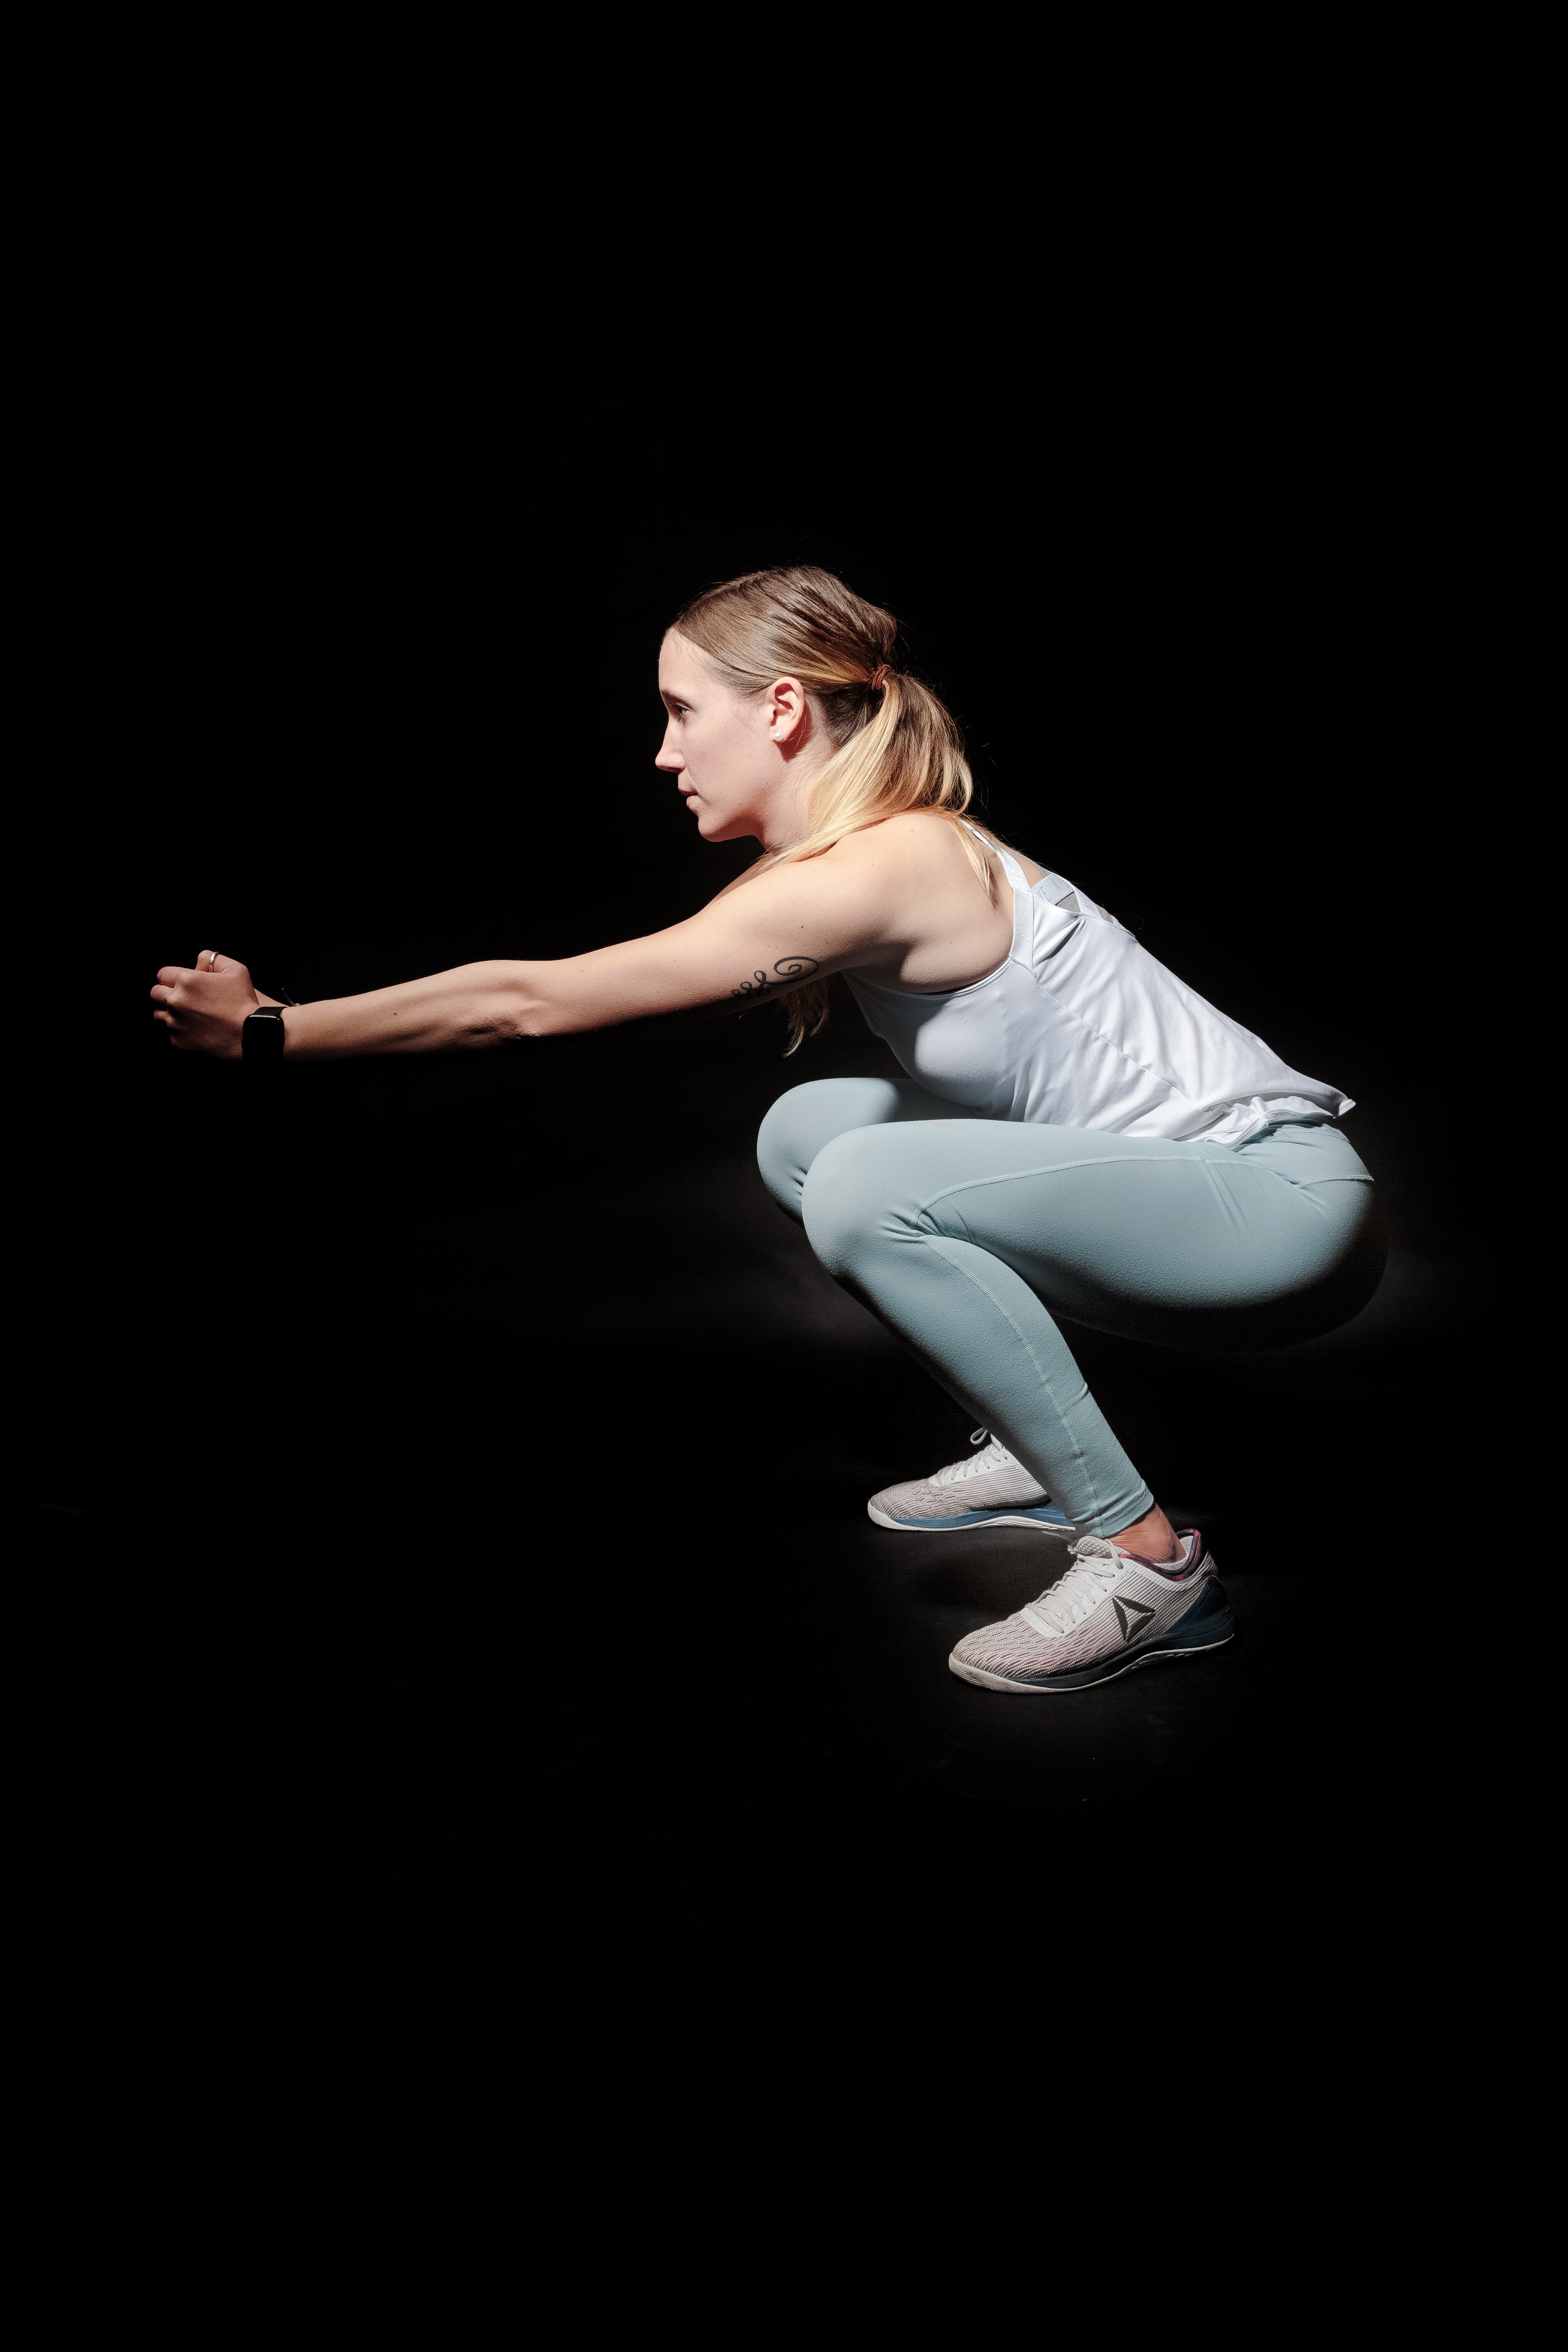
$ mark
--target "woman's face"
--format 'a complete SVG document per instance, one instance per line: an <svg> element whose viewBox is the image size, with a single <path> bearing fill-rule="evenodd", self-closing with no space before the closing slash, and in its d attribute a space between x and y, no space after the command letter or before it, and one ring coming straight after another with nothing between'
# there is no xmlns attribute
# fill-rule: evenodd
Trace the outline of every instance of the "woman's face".
<svg viewBox="0 0 1568 2352"><path fill-rule="evenodd" d="M766 842L783 815L779 799L795 782L795 755L812 731L805 691L795 679L780 679L764 694L750 698L731 691L698 649L672 631L664 637L658 678L668 721L656 765L673 775L704 839L716 842L753 835Z"/></svg>

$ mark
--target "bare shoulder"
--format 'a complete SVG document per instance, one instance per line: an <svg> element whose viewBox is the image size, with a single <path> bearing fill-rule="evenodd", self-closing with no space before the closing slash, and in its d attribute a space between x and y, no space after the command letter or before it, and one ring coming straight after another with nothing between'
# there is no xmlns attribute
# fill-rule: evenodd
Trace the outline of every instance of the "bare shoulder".
<svg viewBox="0 0 1568 2352"><path fill-rule="evenodd" d="M916 880L936 880L973 875L961 837L952 823L929 811L913 811L894 816L847 836L826 856L847 866L883 866ZM1014 848L1011 853L1032 887L1046 869ZM986 825L966 819L981 844L996 856L996 843ZM1003 882L998 861L997 880Z"/></svg>
<svg viewBox="0 0 1568 2352"><path fill-rule="evenodd" d="M885 866L910 873L932 875L949 871L955 857L961 866L966 863L960 838L952 824L929 811L913 811L884 819L847 835L826 856L847 866Z"/></svg>

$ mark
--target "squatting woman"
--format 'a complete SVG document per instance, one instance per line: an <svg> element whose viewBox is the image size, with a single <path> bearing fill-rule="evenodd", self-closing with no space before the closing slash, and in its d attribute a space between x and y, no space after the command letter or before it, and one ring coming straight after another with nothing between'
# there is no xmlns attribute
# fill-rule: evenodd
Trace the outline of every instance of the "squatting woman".
<svg viewBox="0 0 1568 2352"><path fill-rule="evenodd" d="M1071 880L1010 850L964 816L973 787L952 719L929 689L895 667L896 623L824 571L797 565L752 574L709 591L682 612L663 640L658 685L668 720L659 757L709 842L755 836L763 856L700 912L668 929L562 961L480 962L358 996L283 1008L258 994L243 964L214 950L160 972L152 997L175 1046L216 1056L279 1052L288 1060L447 1050L588 1029L763 992L788 998L795 1040L822 1023L827 977L839 971L907 1077L823 1080L786 1092L763 1119L758 1148L763 1180L831 1273L865 1302L991 1434L980 1453L871 1499L879 1526L920 1535L1020 1519L1073 1533L1070 1567L1036 1603L959 1643L952 1671L989 1691L1056 1694L1227 1641L1232 1622L1200 1532L1177 1533L1090 1396L1055 1318L1163 1343L1260 1347L1315 1337L1354 1314L1377 1286L1384 1249L1370 1176L1334 1121L1352 1107L1336 1088L1295 1070L1164 968Z"/></svg>

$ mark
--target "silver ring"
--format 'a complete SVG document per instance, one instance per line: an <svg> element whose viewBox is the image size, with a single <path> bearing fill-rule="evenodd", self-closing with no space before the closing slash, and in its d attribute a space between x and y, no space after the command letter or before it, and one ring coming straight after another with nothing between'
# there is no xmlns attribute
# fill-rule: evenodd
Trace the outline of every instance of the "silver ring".
<svg viewBox="0 0 1568 2352"><path fill-rule="evenodd" d="M209 950L209 971L216 971L216 950Z"/></svg>

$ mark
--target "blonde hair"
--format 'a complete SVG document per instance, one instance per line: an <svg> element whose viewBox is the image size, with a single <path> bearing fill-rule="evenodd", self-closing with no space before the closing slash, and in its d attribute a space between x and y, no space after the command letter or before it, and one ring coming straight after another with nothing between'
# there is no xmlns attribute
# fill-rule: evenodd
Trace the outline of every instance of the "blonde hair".
<svg viewBox="0 0 1568 2352"><path fill-rule="evenodd" d="M900 814L926 810L952 824L989 898L994 896L992 868L982 848L960 820L974 793L957 725L938 697L917 678L891 667L899 626L891 614L859 597L826 569L799 564L756 572L717 585L691 602L670 627L702 653L732 691L760 695L782 675L797 677L817 705L834 751L809 790L805 836L782 850L763 856L739 880L740 885L777 866L822 855L848 835ZM784 994L790 1022L789 1054L828 1018L828 983L816 980Z"/></svg>

